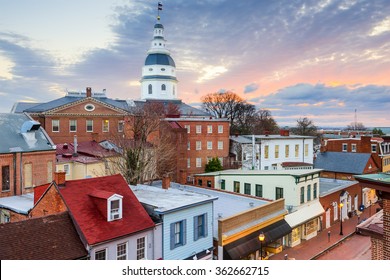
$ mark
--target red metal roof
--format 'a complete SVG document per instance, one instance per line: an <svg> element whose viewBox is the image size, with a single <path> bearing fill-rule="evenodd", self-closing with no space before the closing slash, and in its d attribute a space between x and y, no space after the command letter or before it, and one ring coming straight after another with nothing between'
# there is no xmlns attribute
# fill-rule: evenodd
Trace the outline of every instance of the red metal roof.
<svg viewBox="0 0 390 280"><path fill-rule="evenodd" d="M66 181L65 187L59 187L60 192L64 199L77 224L80 228L88 243L91 245L102 242L106 242L112 239L124 236L150 228L154 228L154 223L135 196L122 176L117 175L70 181ZM114 193L123 196L123 202L122 219L109 222L99 211L93 201L93 197L89 196L99 191L102 193Z"/></svg>

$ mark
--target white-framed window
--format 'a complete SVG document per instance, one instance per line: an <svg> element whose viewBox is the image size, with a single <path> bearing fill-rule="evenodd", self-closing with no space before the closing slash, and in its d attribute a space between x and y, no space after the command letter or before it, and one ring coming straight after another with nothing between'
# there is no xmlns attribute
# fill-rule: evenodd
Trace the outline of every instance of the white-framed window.
<svg viewBox="0 0 390 280"><path fill-rule="evenodd" d="M64 164L63 166L65 174L68 175L70 175L70 168L69 164Z"/></svg>
<svg viewBox="0 0 390 280"><path fill-rule="evenodd" d="M191 166L191 162L190 158L187 158L187 168L190 168Z"/></svg>
<svg viewBox="0 0 390 280"><path fill-rule="evenodd" d="M122 120L118 122L118 132L123 132L124 130L124 121Z"/></svg>
<svg viewBox="0 0 390 280"><path fill-rule="evenodd" d="M372 153L376 153L377 151L377 145L375 144L371 144L371 151Z"/></svg>
<svg viewBox="0 0 390 280"><path fill-rule="evenodd" d="M223 150L223 141L218 141L218 145L217 143L218 147L218 150Z"/></svg>
<svg viewBox="0 0 390 280"><path fill-rule="evenodd" d="M86 120L86 132L93 132L93 120Z"/></svg>
<svg viewBox="0 0 390 280"><path fill-rule="evenodd" d="M202 126L200 125L196 125L196 133L198 134L202 133Z"/></svg>
<svg viewBox="0 0 390 280"><path fill-rule="evenodd" d="M196 141L196 150L201 150L201 141Z"/></svg>
<svg viewBox="0 0 390 280"><path fill-rule="evenodd" d="M122 196L115 194L107 200L108 206L108 221L112 221L117 220L122 218Z"/></svg>
<svg viewBox="0 0 390 280"><path fill-rule="evenodd" d="M202 167L202 162L201 158L196 158L196 167Z"/></svg>
<svg viewBox="0 0 390 280"><path fill-rule="evenodd" d="M190 150L190 141L188 141L187 144L187 150Z"/></svg>
<svg viewBox="0 0 390 280"><path fill-rule="evenodd" d="M106 119L102 121L102 131L105 132L109 132L109 120Z"/></svg>
<svg viewBox="0 0 390 280"><path fill-rule="evenodd" d="M146 258L146 237L142 237L137 239L137 260L147 259Z"/></svg>
<svg viewBox="0 0 390 280"><path fill-rule="evenodd" d="M279 157L279 145L275 145L275 149L274 154L275 159L278 159Z"/></svg>
<svg viewBox="0 0 390 280"><path fill-rule="evenodd" d="M60 130L60 121L58 120L52 120L52 132L59 132Z"/></svg>
<svg viewBox="0 0 390 280"><path fill-rule="evenodd" d="M289 158L289 145L285 145L285 158Z"/></svg>
<svg viewBox="0 0 390 280"><path fill-rule="evenodd" d="M218 125L218 133L221 134L223 133L223 125Z"/></svg>
<svg viewBox="0 0 390 280"><path fill-rule="evenodd" d="M207 133L210 134L214 131L213 130L212 125L207 125Z"/></svg>
<svg viewBox="0 0 390 280"><path fill-rule="evenodd" d="M305 144L304 148L305 150L304 149L305 157L309 156L308 155L309 151L309 144Z"/></svg>
<svg viewBox="0 0 390 280"><path fill-rule="evenodd" d="M355 144L351 144L351 150L352 152L356 152L357 150L357 145Z"/></svg>
<svg viewBox="0 0 390 280"><path fill-rule="evenodd" d="M347 143L343 143L342 146L342 152L347 152L348 143L347 145Z"/></svg>
<svg viewBox="0 0 390 280"><path fill-rule="evenodd" d="M296 144L295 147L295 157L298 158L299 156L299 144Z"/></svg>
<svg viewBox="0 0 390 280"><path fill-rule="evenodd" d="M184 126L187 130L187 133L190 133L190 125L186 125Z"/></svg>
<svg viewBox="0 0 390 280"><path fill-rule="evenodd" d="M107 249L106 248L101 250L95 251L95 260L106 260L107 253Z"/></svg>
<svg viewBox="0 0 390 280"><path fill-rule="evenodd" d="M69 120L69 131L72 132L77 132L77 120Z"/></svg>
<svg viewBox="0 0 390 280"><path fill-rule="evenodd" d="M117 260L127 260L127 242L123 243L117 244Z"/></svg>
<svg viewBox="0 0 390 280"><path fill-rule="evenodd" d="M207 141L207 148L208 150L212 150L212 141Z"/></svg>

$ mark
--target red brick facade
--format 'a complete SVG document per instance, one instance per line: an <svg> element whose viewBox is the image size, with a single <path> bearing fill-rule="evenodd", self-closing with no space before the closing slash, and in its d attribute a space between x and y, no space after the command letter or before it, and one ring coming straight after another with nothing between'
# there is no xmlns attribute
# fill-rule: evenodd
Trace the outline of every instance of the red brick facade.
<svg viewBox="0 0 390 280"><path fill-rule="evenodd" d="M2 180L0 181L1 189L0 197L4 197L25 194L33 191L33 186L41 185L50 182L54 179L54 175L56 159L56 151L46 151L22 153L2 154L0 156L0 167L9 166L9 189L5 191ZM3 171L1 167L0 173ZM2 179L3 174L0 174Z"/></svg>

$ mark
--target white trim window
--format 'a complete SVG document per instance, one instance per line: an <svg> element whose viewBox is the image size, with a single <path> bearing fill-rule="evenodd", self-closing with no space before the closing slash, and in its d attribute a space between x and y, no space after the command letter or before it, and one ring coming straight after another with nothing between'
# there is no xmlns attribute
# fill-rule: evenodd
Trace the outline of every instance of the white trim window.
<svg viewBox="0 0 390 280"><path fill-rule="evenodd" d="M218 141L218 150L223 150L223 141Z"/></svg>
<svg viewBox="0 0 390 280"><path fill-rule="evenodd" d="M86 132L93 132L93 120L86 120Z"/></svg>
<svg viewBox="0 0 390 280"><path fill-rule="evenodd" d="M108 217L108 221L112 221L117 220L122 218L122 199L123 197L117 194L116 194L107 199L107 205L108 203L107 207L108 213L107 212Z"/></svg>
<svg viewBox="0 0 390 280"><path fill-rule="evenodd" d="M196 125L196 132L197 134L201 134L202 132L202 126L200 125Z"/></svg>
<svg viewBox="0 0 390 280"><path fill-rule="evenodd" d="M347 143L343 143L342 146L342 152L347 152L348 144Z"/></svg>
<svg viewBox="0 0 390 280"><path fill-rule="evenodd" d="M52 120L52 132L59 132L60 130L60 121L58 120Z"/></svg>
<svg viewBox="0 0 390 280"><path fill-rule="evenodd" d="M190 150L190 141L188 141L187 144L187 150Z"/></svg>
<svg viewBox="0 0 390 280"><path fill-rule="evenodd" d="M196 141L196 150L201 150L201 141Z"/></svg>
<svg viewBox="0 0 390 280"><path fill-rule="evenodd" d="M212 125L208 125L207 128L207 132L208 134L212 134L213 130L213 129Z"/></svg>
<svg viewBox="0 0 390 280"><path fill-rule="evenodd" d="M117 260L127 260L127 242L123 243L117 244Z"/></svg>
<svg viewBox="0 0 390 280"><path fill-rule="evenodd" d="M187 158L187 168L190 168L191 166L191 162L190 158Z"/></svg>
<svg viewBox="0 0 390 280"><path fill-rule="evenodd" d="M107 258L106 259L107 255L107 248L104 248L104 249L96 251L95 252L95 260L106 260Z"/></svg>
<svg viewBox="0 0 390 280"><path fill-rule="evenodd" d="M202 167L202 159L200 158L196 158L196 167Z"/></svg>
<svg viewBox="0 0 390 280"><path fill-rule="evenodd" d="M223 133L223 125L218 125L218 133L221 134Z"/></svg>
<svg viewBox="0 0 390 280"><path fill-rule="evenodd" d="M371 144L371 152L373 153L377 153L377 145L375 144Z"/></svg>
<svg viewBox="0 0 390 280"><path fill-rule="evenodd" d="M118 132L123 132L124 130L124 121L122 120L121 119L118 123Z"/></svg>
<svg viewBox="0 0 390 280"><path fill-rule="evenodd" d="M187 133L190 133L190 125L185 125L183 126L187 129Z"/></svg>
<svg viewBox="0 0 390 280"><path fill-rule="evenodd" d="M146 258L146 237L142 237L137 239L137 260L147 259Z"/></svg>
<svg viewBox="0 0 390 280"><path fill-rule="evenodd" d="M69 120L69 131L72 132L77 132L77 120Z"/></svg>
<svg viewBox="0 0 390 280"><path fill-rule="evenodd" d="M357 149L357 145L355 144L351 144L351 151L356 153Z"/></svg>
<svg viewBox="0 0 390 280"><path fill-rule="evenodd" d="M207 150L212 150L212 141L207 141Z"/></svg>
<svg viewBox="0 0 390 280"><path fill-rule="evenodd" d="M64 164L63 166L65 174L68 175L70 175L70 165L68 164Z"/></svg>
<svg viewBox="0 0 390 280"><path fill-rule="evenodd" d="M109 120L106 119L102 121L102 131L105 132L109 132Z"/></svg>

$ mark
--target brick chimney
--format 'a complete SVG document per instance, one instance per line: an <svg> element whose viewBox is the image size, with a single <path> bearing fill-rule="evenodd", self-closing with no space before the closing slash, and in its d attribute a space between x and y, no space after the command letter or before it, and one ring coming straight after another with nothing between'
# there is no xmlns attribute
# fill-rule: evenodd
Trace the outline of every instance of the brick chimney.
<svg viewBox="0 0 390 280"><path fill-rule="evenodd" d="M280 136L289 136L289 130L285 129L280 129Z"/></svg>
<svg viewBox="0 0 390 280"><path fill-rule="evenodd" d="M164 176L162 180L162 188L167 190L168 188L169 190L171 180L169 176Z"/></svg>
<svg viewBox="0 0 390 280"><path fill-rule="evenodd" d="M60 172L55 172L54 175L54 179L58 187L59 186L63 186L65 185L66 177L66 172L62 171L58 171Z"/></svg>
<svg viewBox="0 0 390 280"><path fill-rule="evenodd" d="M86 90L86 97L91 97L92 95L92 91L91 87L87 87Z"/></svg>

